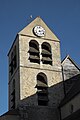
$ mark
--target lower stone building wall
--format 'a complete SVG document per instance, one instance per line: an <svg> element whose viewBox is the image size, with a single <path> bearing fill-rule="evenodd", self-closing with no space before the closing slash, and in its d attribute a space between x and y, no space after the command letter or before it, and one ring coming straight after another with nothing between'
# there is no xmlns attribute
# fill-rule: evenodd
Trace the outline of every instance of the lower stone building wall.
<svg viewBox="0 0 80 120"><path fill-rule="evenodd" d="M79 94L77 95L73 98L73 99L68 102L63 106L61 108L61 115L62 119L63 119L67 117L73 113L80 109L80 94ZM71 106L73 106L73 109L71 109Z"/></svg>
<svg viewBox="0 0 80 120"><path fill-rule="evenodd" d="M21 110L19 111L20 113L21 118L20 116L21 120L26 120L24 119L29 120L59 120L60 119L59 110L55 108L49 107L40 106L34 107L26 106L24 107L20 108L22 107L18 108Z"/></svg>

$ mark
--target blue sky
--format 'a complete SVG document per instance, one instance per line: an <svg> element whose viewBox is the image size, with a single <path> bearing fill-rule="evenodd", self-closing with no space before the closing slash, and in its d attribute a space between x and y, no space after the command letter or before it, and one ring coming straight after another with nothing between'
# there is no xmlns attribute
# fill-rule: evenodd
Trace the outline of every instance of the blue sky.
<svg viewBox="0 0 80 120"><path fill-rule="evenodd" d="M14 41L16 34L30 22L29 17L31 15L34 17L31 19L37 18L35 17L40 16L45 22L54 32L60 40L61 42L61 56L62 60L68 53L70 55L75 62L79 65L80 65L80 0L0 0L0 43L0 85L0 114L2 114L8 110L8 61L7 54L13 41Z"/></svg>

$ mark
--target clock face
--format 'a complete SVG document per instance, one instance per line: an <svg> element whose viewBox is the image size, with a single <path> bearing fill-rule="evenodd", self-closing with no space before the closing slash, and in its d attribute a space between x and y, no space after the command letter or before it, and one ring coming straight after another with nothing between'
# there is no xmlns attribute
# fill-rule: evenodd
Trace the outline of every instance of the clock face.
<svg viewBox="0 0 80 120"><path fill-rule="evenodd" d="M45 29L41 26L35 26L33 30L34 34L38 36L43 37L45 34Z"/></svg>

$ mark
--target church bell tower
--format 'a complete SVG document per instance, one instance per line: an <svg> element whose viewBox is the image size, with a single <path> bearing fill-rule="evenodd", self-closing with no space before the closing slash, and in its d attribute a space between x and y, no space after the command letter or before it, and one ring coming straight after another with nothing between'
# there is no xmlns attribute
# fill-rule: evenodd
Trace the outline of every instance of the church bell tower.
<svg viewBox="0 0 80 120"><path fill-rule="evenodd" d="M23 106L40 107L46 107L48 110L48 107L57 108L64 95L63 94L62 74L61 69L60 49L60 41L55 35L48 27L40 17L38 17L34 20L28 25L18 33L12 46L8 54L9 60L9 109L14 109L21 105Z"/></svg>

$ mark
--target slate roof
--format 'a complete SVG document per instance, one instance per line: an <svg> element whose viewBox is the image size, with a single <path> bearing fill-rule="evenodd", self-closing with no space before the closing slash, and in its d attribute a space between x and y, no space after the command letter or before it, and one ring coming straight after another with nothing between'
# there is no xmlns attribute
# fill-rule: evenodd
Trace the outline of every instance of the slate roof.
<svg viewBox="0 0 80 120"><path fill-rule="evenodd" d="M68 102L78 94L80 93L80 74L79 74L75 76L69 79L69 80L73 80L74 78L75 82L71 89L64 98L61 102L60 105L60 107L67 103Z"/></svg>
<svg viewBox="0 0 80 120"><path fill-rule="evenodd" d="M66 59L69 59L72 63L72 65L73 63L75 67L79 70L80 70L79 66L75 63L69 55L67 55L61 62L62 65L64 63Z"/></svg>

